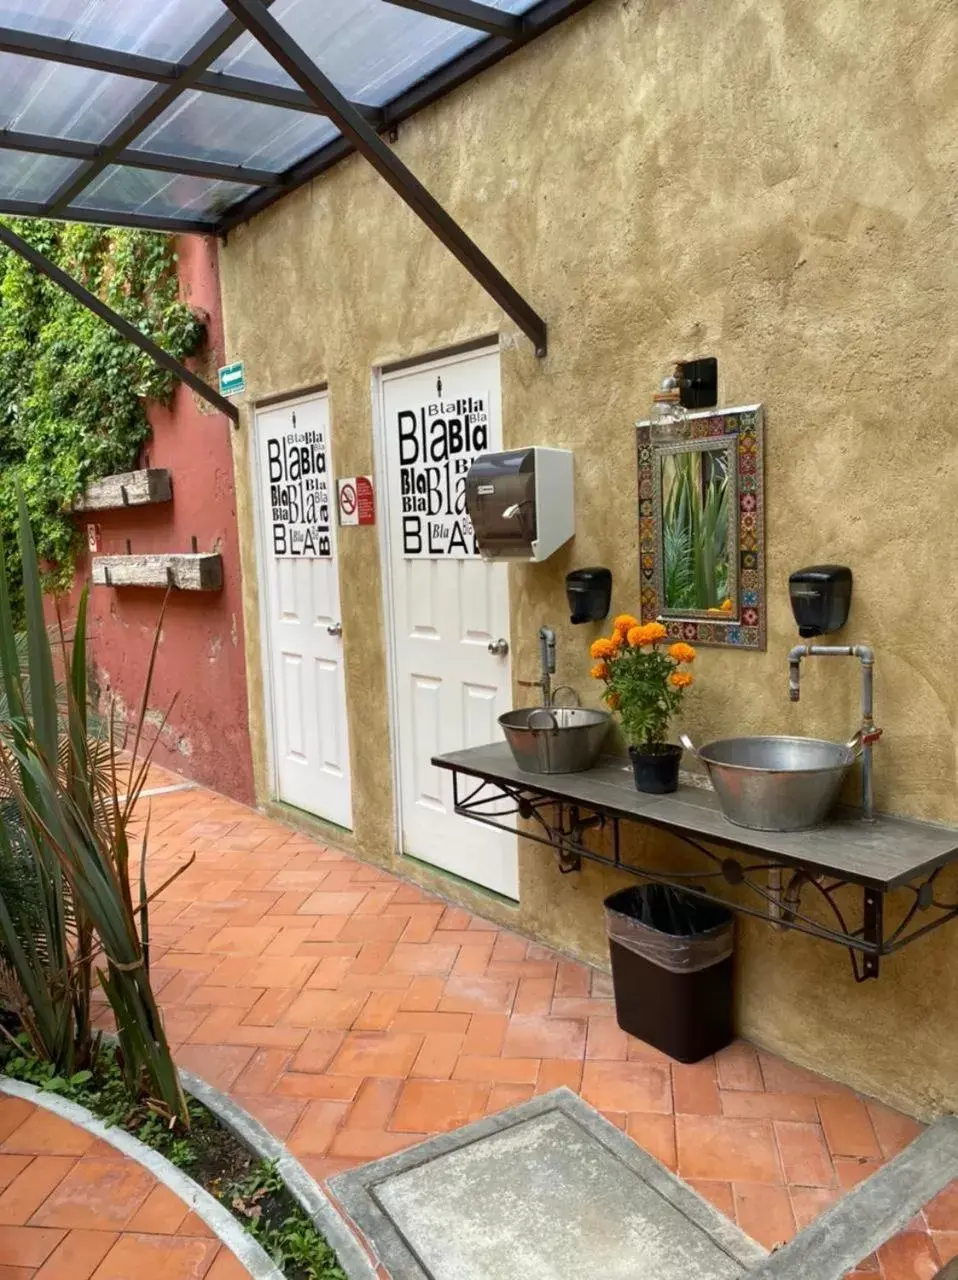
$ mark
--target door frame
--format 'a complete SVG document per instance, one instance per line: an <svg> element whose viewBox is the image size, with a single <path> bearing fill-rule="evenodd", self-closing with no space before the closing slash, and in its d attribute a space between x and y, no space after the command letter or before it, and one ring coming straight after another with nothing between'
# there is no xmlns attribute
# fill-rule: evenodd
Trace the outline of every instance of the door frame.
<svg viewBox="0 0 958 1280"><path fill-rule="evenodd" d="M383 616L385 625L384 646L387 672L388 724L393 800L393 854L398 857L415 856L406 854L402 846L402 782L398 722L399 718L395 652L395 592L391 576L392 546L388 478L388 460L382 399L384 383L393 374L399 375L445 367L473 356L479 357L495 352L500 358L500 398L501 394L501 351L498 334L434 352L374 367L371 378L374 474L378 497L379 550L381 567ZM427 864L438 875L453 876L441 868ZM509 626L509 642L511 651L511 595L510 591ZM477 892L491 892L476 884L472 886Z"/></svg>
<svg viewBox="0 0 958 1280"><path fill-rule="evenodd" d="M327 401L329 430L329 456L335 460L330 390L327 382L308 389L271 395L251 404L250 443L248 457L252 498L258 604L257 610L260 635L260 663L263 686L263 708L269 802L285 806L333 829L351 835L354 829L341 827L321 815L300 809L282 798L279 793L278 747L275 729L276 704L272 682L273 645L269 620L269 593L265 578L268 555L268 544L261 483L257 418L260 412L287 406L291 408L323 398ZM335 531L336 569L341 608L342 598L338 513L334 512ZM352 735L348 734L350 781L352 787ZM349 729L348 681L344 701L344 715ZM331 494L335 497L335 472L331 469ZM345 644L343 650L344 676L346 672Z"/></svg>

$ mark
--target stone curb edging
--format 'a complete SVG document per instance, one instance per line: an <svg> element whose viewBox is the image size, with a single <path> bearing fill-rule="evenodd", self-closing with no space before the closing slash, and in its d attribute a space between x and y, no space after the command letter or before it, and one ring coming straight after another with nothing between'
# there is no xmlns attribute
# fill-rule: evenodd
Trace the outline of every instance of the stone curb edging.
<svg viewBox="0 0 958 1280"><path fill-rule="evenodd" d="M350 1280L377 1280L379 1273L343 1217L317 1182L279 1140L247 1111L223 1093L189 1071L179 1067L180 1079L186 1091L208 1108L237 1139L250 1148L262 1159L274 1162L287 1188L336 1254L340 1266Z"/></svg>
<svg viewBox="0 0 958 1280"><path fill-rule="evenodd" d="M283 1280L282 1274L256 1240L248 1234L234 1216L208 1192L159 1153L119 1127L108 1126L81 1105L27 1083L0 1075L0 1094L25 1100L56 1115L113 1147L148 1170L158 1182L172 1192L208 1226L223 1245L230 1250L254 1280Z"/></svg>

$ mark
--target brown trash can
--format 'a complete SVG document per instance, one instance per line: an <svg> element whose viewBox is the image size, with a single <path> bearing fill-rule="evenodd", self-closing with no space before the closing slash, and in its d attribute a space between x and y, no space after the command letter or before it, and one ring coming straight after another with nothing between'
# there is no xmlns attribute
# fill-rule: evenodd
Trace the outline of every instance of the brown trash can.
<svg viewBox="0 0 958 1280"><path fill-rule="evenodd" d="M733 1012L734 916L729 910L669 887L652 884L623 889L607 898L605 904L617 1021L621 1029L681 1062L694 1063L728 1045L734 1037Z"/></svg>

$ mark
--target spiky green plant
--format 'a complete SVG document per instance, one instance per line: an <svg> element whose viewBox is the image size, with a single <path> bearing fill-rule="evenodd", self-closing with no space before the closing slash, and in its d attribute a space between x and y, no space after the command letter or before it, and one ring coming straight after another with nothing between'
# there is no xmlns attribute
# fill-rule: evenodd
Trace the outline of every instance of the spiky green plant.
<svg viewBox="0 0 958 1280"><path fill-rule="evenodd" d="M0 570L0 673L7 716L0 724L0 783L6 820L0 823L0 867L24 869L26 889L20 896L0 893L0 997L15 1008L37 1054L68 1076L88 1065L92 1051L91 990L95 972L115 1015L122 1068L131 1095L152 1097L168 1114L188 1126L189 1116L149 978L148 951L149 898L145 880L146 831L142 840L136 902L131 887L130 825L148 771L151 749L138 754L160 634L157 627L129 765L121 768L112 726L93 725L87 711L86 593L81 597L72 638L59 637L63 682L58 696L54 651L44 617L40 571L26 505L20 496L18 541L23 574L26 633L26 670L14 626L6 574Z"/></svg>
<svg viewBox="0 0 958 1280"><path fill-rule="evenodd" d="M663 501L663 546L666 607L673 610L682 609L706 610L720 607L728 592L729 582L729 484L727 475L715 470L703 481L703 454L697 451L668 455L665 463L671 472Z"/></svg>

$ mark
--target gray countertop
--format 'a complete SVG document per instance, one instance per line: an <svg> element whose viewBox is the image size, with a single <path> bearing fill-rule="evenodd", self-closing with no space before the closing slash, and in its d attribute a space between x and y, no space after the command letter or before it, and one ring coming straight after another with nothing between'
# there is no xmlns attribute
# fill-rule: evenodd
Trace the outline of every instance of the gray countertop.
<svg viewBox="0 0 958 1280"><path fill-rule="evenodd" d="M825 826L798 832L767 832L735 826L724 817L712 790L684 785L671 795L655 796L636 791L629 761L623 758L606 758L590 771L552 776L524 772L517 767L507 743L501 742L436 756L433 765L494 782L501 782L633 821L648 824L758 854L767 854L777 861L886 891L924 878L936 869L958 859L958 828L880 814L873 823L862 822L856 810L838 811Z"/></svg>

